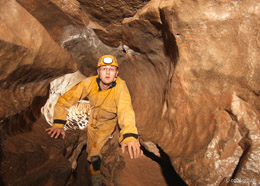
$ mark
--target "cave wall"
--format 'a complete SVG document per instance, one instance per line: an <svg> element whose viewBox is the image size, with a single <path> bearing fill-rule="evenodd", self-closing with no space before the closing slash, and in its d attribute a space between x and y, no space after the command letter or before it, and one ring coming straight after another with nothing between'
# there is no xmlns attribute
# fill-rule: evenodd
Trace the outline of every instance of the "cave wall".
<svg viewBox="0 0 260 186"><path fill-rule="evenodd" d="M1 101L0 114L1 122L7 132L26 128L27 121L18 126L13 118L21 117L30 110L34 99L39 96L44 100L48 94L48 85L54 79L62 75L78 70L86 76L96 74L96 62L101 55L109 53L117 57L120 65L119 76L126 80L132 97L133 106L136 113L137 126L143 141L150 141L158 145L168 155L175 170L188 185L222 185L233 184L231 179L241 179L259 182L260 172L256 167L259 162L259 112L260 107L259 96L259 44L260 40L259 29L259 1L227 1L223 0L211 1L171 1L167 0L135 1L104 1L72 0L68 1L52 0L43 2L38 0L24 1L2 1L0 5L1 12L0 19L1 26L0 33L1 69L0 73ZM79 140L73 140L61 148L66 149L80 144ZM3 135L2 140L5 146L13 137ZM115 159L108 158L104 161L108 169ZM110 182L118 182L118 178L109 178ZM114 157L119 157L119 152L115 151ZM72 162L64 160L66 166ZM34 120L41 116L34 114ZM106 174L113 177L111 173Z"/></svg>
<svg viewBox="0 0 260 186"><path fill-rule="evenodd" d="M44 96L48 94L47 87L52 78L68 72L75 71L77 67L70 55L66 52L56 43L55 43L46 30L36 19L15 1L1 1L1 15L0 19L1 23L1 30L0 34L1 42L1 74L0 78L1 92L1 106L0 117L3 118L16 114L30 105L34 97L39 96Z"/></svg>
<svg viewBox="0 0 260 186"><path fill-rule="evenodd" d="M244 2L230 1L211 1L207 2L199 1L195 2L175 3L164 1L160 6L161 14L165 16L165 21L169 26L170 32L175 35L180 57L176 66L167 95L166 123L170 124L173 129L171 133L172 138L164 137L160 144L171 157L174 166L181 174L188 184L211 185L227 184L226 179L259 179L259 172L243 165L242 160L248 163L258 161L250 158L250 151L258 151L245 141L257 141L259 134L255 134L255 139L249 136L253 131L240 122L240 116L230 107L237 99L247 102L251 108L259 110L259 65L258 60L259 52L259 28L258 24L259 16L259 2L251 1ZM243 175L235 172L245 168L252 173ZM165 129L163 136L170 133ZM240 114L247 112L241 108Z"/></svg>

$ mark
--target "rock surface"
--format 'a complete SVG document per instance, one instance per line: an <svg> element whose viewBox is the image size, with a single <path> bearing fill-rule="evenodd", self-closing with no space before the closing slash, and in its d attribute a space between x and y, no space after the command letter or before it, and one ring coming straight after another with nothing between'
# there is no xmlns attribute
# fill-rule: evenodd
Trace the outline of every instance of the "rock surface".
<svg viewBox="0 0 260 186"><path fill-rule="evenodd" d="M120 67L120 76L126 81L132 97L138 129L145 146L146 142L154 144L167 154L174 169L188 185L237 185L260 184L258 167L259 163L259 137L260 103L259 99L260 67L260 30L260 2L251 0L181 1L158 0L128 1L49 0L45 1L33 0L27 1L1 0L0 5L0 68L0 91L1 145L2 155L1 172L2 182L18 184L23 183L50 185L54 183L61 184L80 184L84 181L71 176L72 165L84 145L83 131L71 131L66 135L70 138L64 141L58 139L54 144L43 130L48 126L40 113L41 108L46 102L49 92L49 83L60 76L78 70L86 76L94 75L96 71L96 62L101 55L108 53L117 56ZM108 185L123 185L125 177L132 170L131 179L137 178L134 169L120 152L117 142L109 141L103 149L104 159L102 172L105 176L104 183ZM159 173L158 166L145 157L135 162L147 164ZM81 165L74 174L81 170L83 175L88 173ZM166 184L159 176L153 183ZM158 155L157 148L146 147ZM57 172L65 179L57 181ZM47 172L48 168L60 171ZM35 180L28 181L30 176L34 176ZM59 164L55 165L56 158L60 159ZM34 143L25 141L30 138ZM138 184L145 184L142 179ZM149 179L154 180L149 176L144 179ZM28 159L34 160L28 163Z"/></svg>
<svg viewBox="0 0 260 186"><path fill-rule="evenodd" d="M48 33L40 23L30 14L15 1L0 1L0 8L1 12L0 21L1 27L0 36L1 58L0 85L1 87L0 96L1 105L0 110L0 118L6 118L19 112L27 108L36 96L44 96L48 95L47 87L49 83L53 78L70 71L76 70L76 65L70 55L66 52L56 43L52 40Z"/></svg>

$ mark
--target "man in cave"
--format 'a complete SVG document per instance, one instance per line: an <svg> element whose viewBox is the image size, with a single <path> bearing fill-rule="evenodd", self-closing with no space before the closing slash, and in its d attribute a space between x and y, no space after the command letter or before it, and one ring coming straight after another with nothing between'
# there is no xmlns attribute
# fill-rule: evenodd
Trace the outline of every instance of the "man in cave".
<svg viewBox="0 0 260 186"><path fill-rule="evenodd" d="M59 97L58 101L54 109L54 117L52 128L45 129L51 137L58 138L61 134L64 140L65 136L65 132L63 128L66 123L66 117L68 113L67 109L72 106L80 100L86 97L89 99L91 107L91 113L89 121L88 130L87 150L88 156L88 161L90 161L91 171L92 175L100 174L100 166L101 156L100 151L115 129L118 122L120 129L120 136L119 140L123 154L127 146L127 148L131 159L133 158L137 158L143 154L140 146L137 129L135 123L135 114L132 107L130 94L125 82L121 78L117 76L119 71L118 70L119 65L115 57L110 55L104 55L99 60L97 66L98 67L97 71L98 75L86 78L63 95Z"/></svg>

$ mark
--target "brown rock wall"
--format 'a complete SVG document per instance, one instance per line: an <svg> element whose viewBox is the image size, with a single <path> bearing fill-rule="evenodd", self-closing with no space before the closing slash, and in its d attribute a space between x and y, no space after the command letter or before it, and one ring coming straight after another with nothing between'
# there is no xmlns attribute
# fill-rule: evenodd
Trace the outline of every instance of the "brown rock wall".
<svg viewBox="0 0 260 186"><path fill-rule="evenodd" d="M232 111L236 116L238 120L238 124L245 134L245 139L241 145L245 150L235 175L233 178L234 181L231 181L231 185L235 185L237 182L244 185L249 184L253 184L257 185L259 182L260 172L258 168L259 162L259 140L260 134L259 130L260 126L259 121L259 111L254 108L250 103L248 103L241 99L234 92L233 99L231 107Z"/></svg>
<svg viewBox="0 0 260 186"><path fill-rule="evenodd" d="M169 26L171 33L175 36L180 55L171 83L167 96L168 106L165 119L172 129L172 134L170 139L164 135L170 135L166 128L162 132L162 139L159 144L170 156L174 166L181 175L184 180L190 185L219 185L225 177L229 178L237 174L235 170L239 163L240 158L244 155L245 149L241 147L240 141L244 141L246 137L241 131L241 127L232 115L231 109L232 95L234 91L238 91L247 102L251 102L253 97L258 97L258 87L259 77L255 72L260 70L257 64L257 58L251 57L260 55L257 45L258 35L258 27L253 26L260 15L256 13L256 8L260 4L255 2L203 2L199 1L189 2L177 2L163 1L160 5L161 15L164 15L165 21ZM258 108L259 101L257 99L252 106ZM247 174L247 179L257 177ZM215 169L214 176L209 172ZM229 133L235 129L236 133ZM230 134L225 137L221 134ZM249 34L251 39L248 38Z"/></svg>
<svg viewBox="0 0 260 186"><path fill-rule="evenodd" d="M73 155L74 148L70 148L78 145L82 136L85 138L86 134L84 131L77 131L73 133L67 132L68 136L66 140L60 139L51 139L45 131L45 129L49 126L43 117L34 120L30 130L13 133L10 128L5 128L2 132L2 138L3 136L1 147L1 155L0 174L3 182L0 184L9 185L66 185L72 170L72 165L69 159ZM86 172L85 182L88 178L89 172ZM18 129L23 127L16 126ZM27 121L32 118L28 118ZM85 169L87 171L86 166Z"/></svg>
<svg viewBox="0 0 260 186"><path fill-rule="evenodd" d="M52 77L58 76L63 73L75 70L76 66L73 61L70 55L58 46L50 37L42 25L15 1L1 1L1 14L0 18L1 28L0 34L1 46L1 72L0 76L1 86L1 104L2 102L0 117L3 118L17 113L29 106L32 100L36 96L43 96L47 95L46 88Z"/></svg>
<svg viewBox="0 0 260 186"><path fill-rule="evenodd" d="M77 19L72 20L70 14L65 14L60 8L50 1L46 1L34 0L27 1L17 0L17 2L29 12L33 17L37 19L37 20L44 28L55 42L60 43L63 38L62 37L65 30L67 26L71 25L75 26L76 24L80 29L80 25L84 24L82 22L77 20ZM73 11L72 7L71 8Z"/></svg>
<svg viewBox="0 0 260 186"><path fill-rule="evenodd" d="M121 44L122 36L122 30L121 26L123 18L131 17L148 2L147 0L137 1L138 0L130 1L114 0L106 1L96 0L98 1L84 0L80 0L81 7L88 16L89 19L94 22L103 27L102 29L97 27L94 29L99 38L107 45L113 47L117 47Z"/></svg>

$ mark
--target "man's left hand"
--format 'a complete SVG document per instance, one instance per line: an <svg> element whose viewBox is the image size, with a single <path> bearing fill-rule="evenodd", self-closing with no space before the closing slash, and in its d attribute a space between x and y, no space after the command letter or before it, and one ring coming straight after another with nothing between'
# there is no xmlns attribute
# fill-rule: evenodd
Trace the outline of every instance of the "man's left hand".
<svg viewBox="0 0 260 186"><path fill-rule="evenodd" d="M124 144L122 144L121 149L123 154L125 151L125 147L129 148L128 149L129 154L131 159L136 158L137 158L143 155L143 151L141 150L139 141L130 141Z"/></svg>

